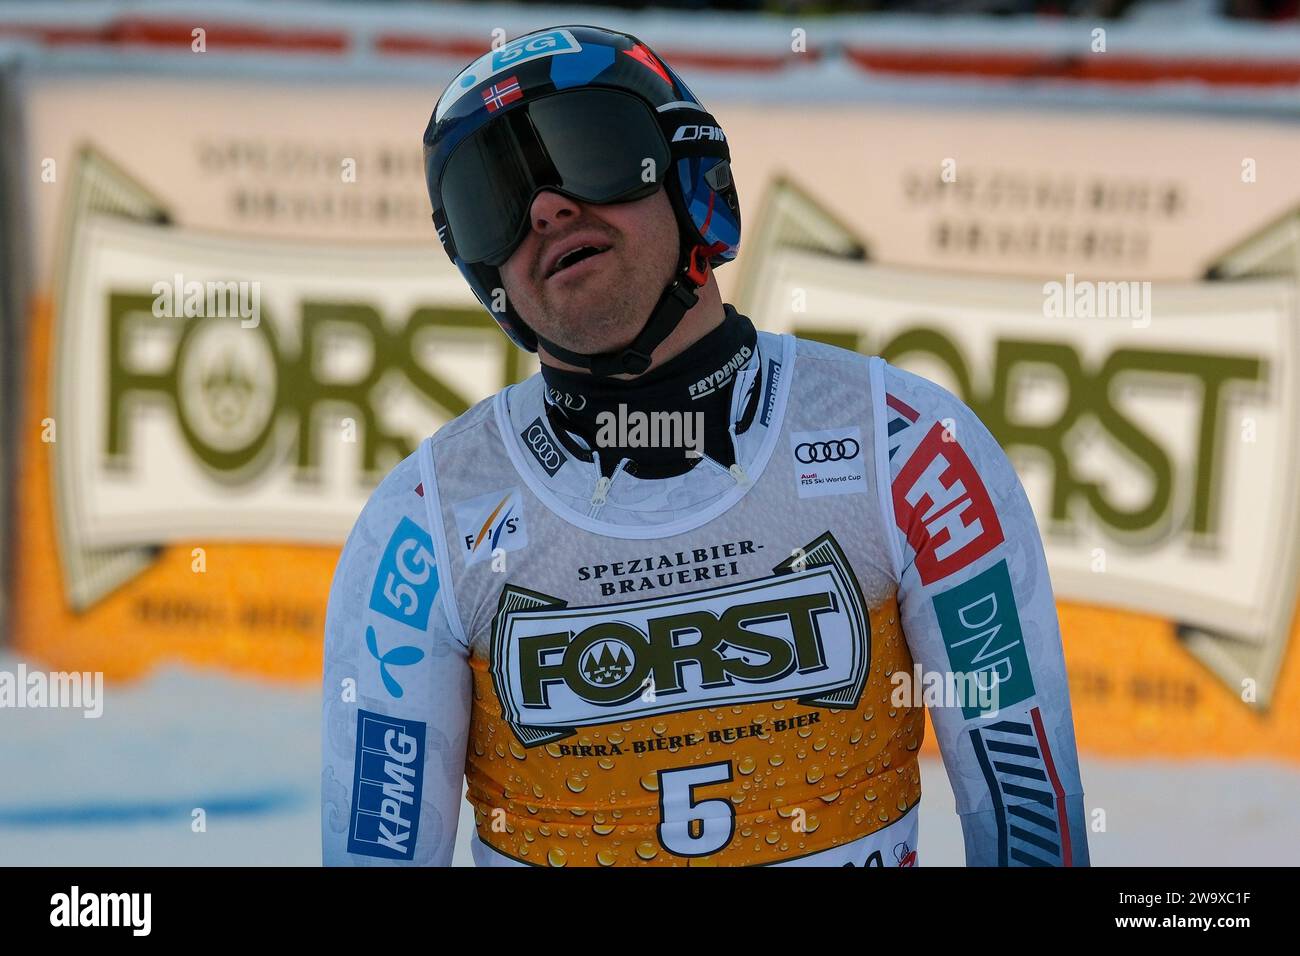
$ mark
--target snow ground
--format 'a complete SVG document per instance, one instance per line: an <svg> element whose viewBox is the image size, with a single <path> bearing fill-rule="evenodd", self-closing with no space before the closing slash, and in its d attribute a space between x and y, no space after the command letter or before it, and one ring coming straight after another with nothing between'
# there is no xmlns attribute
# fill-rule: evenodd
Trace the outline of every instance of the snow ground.
<svg viewBox="0 0 1300 956"><path fill-rule="evenodd" d="M86 720L78 710L0 709L0 865L319 865L319 691L174 668L135 685L108 688L103 717ZM1261 762L1137 762L1084 758L1082 771L1090 808L1106 809L1106 832L1091 834L1090 847L1094 865L1291 865L1300 842L1300 768ZM952 792L938 760L922 760L925 793L921 807L920 861L926 865L961 865L964 855ZM469 805L463 805L455 863L468 866ZM193 832L191 812L197 806L207 811L206 832ZM0 670L14 672L19 661L11 655L0 655Z"/></svg>

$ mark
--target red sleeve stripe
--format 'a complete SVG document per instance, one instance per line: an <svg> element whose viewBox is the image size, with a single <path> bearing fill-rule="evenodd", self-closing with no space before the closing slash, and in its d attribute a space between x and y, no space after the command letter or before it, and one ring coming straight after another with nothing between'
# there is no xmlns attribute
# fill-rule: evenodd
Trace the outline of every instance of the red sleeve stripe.
<svg viewBox="0 0 1300 956"><path fill-rule="evenodd" d="M1058 823L1061 841L1062 860L1065 867L1072 866L1072 849L1066 801L1062 786L1055 768L1050 748L1045 733L1039 708L1031 708L1030 713L1039 747L1056 800Z"/></svg>
<svg viewBox="0 0 1300 956"><path fill-rule="evenodd" d="M919 418L919 413L893 395L886 393L886 404L913 423Z"/></svg>

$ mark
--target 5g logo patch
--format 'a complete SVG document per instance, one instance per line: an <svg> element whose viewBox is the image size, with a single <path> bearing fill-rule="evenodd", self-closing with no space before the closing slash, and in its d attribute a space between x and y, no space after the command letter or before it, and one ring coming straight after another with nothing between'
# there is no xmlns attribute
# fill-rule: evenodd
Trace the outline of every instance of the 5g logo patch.
<svg viewBox="0 0 1300 956"><path fill-rule="evenodd" d="M408 517L403 517L388 542L372 588L370 607L377 612L422 631L426 629L430 610L439 588L432 538L426 531Z"/></svg>

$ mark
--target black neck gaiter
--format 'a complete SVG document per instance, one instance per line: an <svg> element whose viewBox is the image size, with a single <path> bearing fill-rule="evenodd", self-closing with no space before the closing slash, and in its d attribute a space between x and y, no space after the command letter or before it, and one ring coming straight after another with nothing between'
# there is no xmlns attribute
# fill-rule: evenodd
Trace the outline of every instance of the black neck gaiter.
<svg viewBox="0 0 1300 956"><path fill-rule="evenodd" d="M757 333L751 321L726 304L723 322L673 359L633 379L594 378L587 373L563 371L542 363L541 371L547 386L547 415L561 442L577 457L590 462L592 455L573 440L573 435L599 453L602 474L610 476L623 458L631 459L627 471L641 478L662 478L686 472L701 460L691 452L701 452L728 468L737 461L728 429L737 371L746 365L757 346ZM737 428L737 435L748 427L758 404L759 375L754 382Z"/></svg>

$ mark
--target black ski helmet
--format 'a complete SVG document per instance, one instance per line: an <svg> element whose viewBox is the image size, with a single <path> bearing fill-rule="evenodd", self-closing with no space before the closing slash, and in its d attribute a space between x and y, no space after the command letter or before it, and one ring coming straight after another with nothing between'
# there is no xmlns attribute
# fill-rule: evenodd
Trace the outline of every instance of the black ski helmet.
<svg viewBox="0 0 1300 956"><path fill-rule="evenodd" d="M600 356L579 356L543 340L549 351L601 374L644 371L651 353L696 300L695 291L706 281L709 268L735 259L740 240L740 212L725 134L679 76L646 45L631 35L587 25L566 25L529 33L479 57L453 79L439 99L423 138L426 180L439 240L476 295L512 341L527 351L537 351L538 339L505 296L499 268L527 234L529 209L537 192L547 188L577 200L598 203L630 201L665 187L676 218L681 239L676 274L630 348Z"/></svg>

